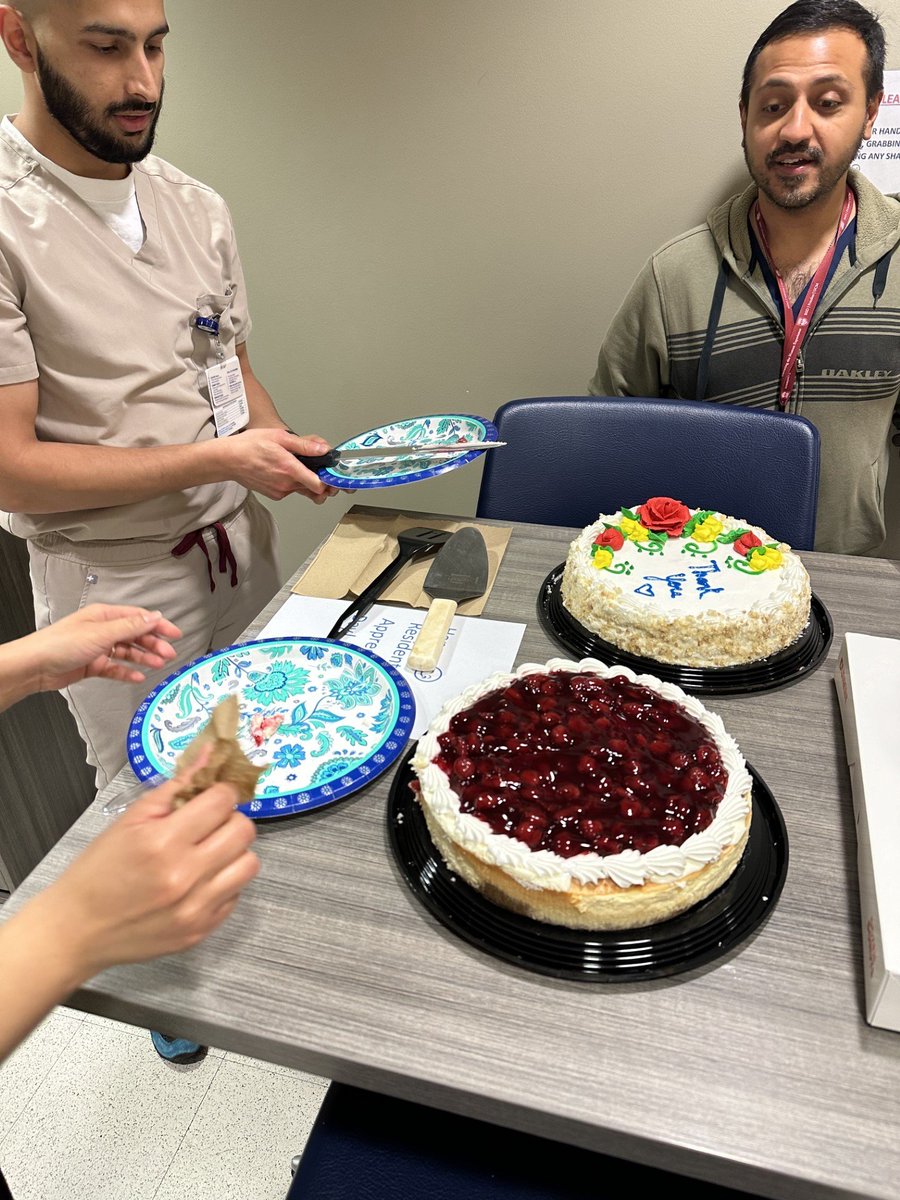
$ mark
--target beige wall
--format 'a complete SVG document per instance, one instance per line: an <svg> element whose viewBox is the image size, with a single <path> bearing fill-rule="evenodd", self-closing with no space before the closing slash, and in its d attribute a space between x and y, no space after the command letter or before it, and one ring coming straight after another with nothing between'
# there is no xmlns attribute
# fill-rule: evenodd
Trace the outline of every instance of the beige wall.
<svg viewBox="0 0 900 1200"><path fill-rule="evenodd" d="M664 239L702 220L710 207L743 184L737 106L741 67L754 38L784 5L783 0L674 0L279 0L169 1L168 98L157 147L160 153L222 191L234 212L256 325L249 345L254 365L291 426L337 440L375 424L425 412L464 411L490 415L507 399L531 394L584 394L605 327L643 260ZM480 467L470 467L425 484L359 495L374 503L473 513ZM284 540L286 573L306 554L351 501L343 496L319 510L295 497L275 507ZM0 70L0 102L8 113L19 103L18 75L8 62ZM900 66L900 18L895 7L885 18L894 65Z"/></svg>

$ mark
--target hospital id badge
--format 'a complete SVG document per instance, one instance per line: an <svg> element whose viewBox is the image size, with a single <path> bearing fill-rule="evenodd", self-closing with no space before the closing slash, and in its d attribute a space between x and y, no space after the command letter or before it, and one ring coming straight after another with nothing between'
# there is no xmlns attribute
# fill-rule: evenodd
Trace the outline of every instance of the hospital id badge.
<svg viewBox="0 0 900 1200"><path fill-rule="evenodd" d="M205 370L215 424L217 437L225 437L244 428L249 420L249 408L238 357L234 356Z"/></svg>

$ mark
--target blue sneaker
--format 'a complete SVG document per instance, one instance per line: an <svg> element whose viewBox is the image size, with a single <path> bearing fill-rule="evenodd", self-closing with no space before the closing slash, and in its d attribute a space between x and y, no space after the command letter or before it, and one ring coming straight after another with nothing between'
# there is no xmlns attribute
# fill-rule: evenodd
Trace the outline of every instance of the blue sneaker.
<svg viewBox="0 0 900 1200"><path fill-rule="evenodd" d="M183 1038L171 1038L157 1031L151 1031L151 1039L154 1047L159 1055L166 1061L176 1065L184 1065L200 1061L207 1056L208 1047Z"/></svg>

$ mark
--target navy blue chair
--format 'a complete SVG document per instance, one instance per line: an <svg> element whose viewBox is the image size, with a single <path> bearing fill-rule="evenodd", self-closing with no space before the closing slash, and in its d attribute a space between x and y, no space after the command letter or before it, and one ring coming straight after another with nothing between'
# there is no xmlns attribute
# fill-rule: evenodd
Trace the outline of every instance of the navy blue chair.
<svg viewBox="0 0 900 1200"><path fill-rule="evenodd" d="M770 535L800 550L813 549L819 477L819 436L816 427L802 416L708 402L620 397L560 396L517 399L502 405L494 419L505 447L486 455L477 508L478 517L578 527L592 523L599 515L641 503L652 496L670 496L691 507L716 510L764 528Z"/></svg>
<svg viewBox="0 0 900 1200"><path fill-rule="evenodd" d="M339 1083L331 1084L296 1169L287 1200L589 1200L618 1200L622 1195L643 1196L689 1187L692 1200L751 1200L747 1193L674 1176L670 1173L496 1126Z"/></svg>

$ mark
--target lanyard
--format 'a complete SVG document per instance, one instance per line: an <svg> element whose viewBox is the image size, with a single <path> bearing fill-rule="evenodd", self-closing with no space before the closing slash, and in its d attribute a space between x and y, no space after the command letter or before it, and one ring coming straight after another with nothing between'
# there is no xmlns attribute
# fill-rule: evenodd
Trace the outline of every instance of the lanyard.
<svg viewBox="0 0 900 1200"><path fill-rule="evenodd" d="M210 338L217 362L221 363L225 361L226 355L219 338L220 324L220 318L233 302L235 288L228 284L223 295L207 294L197 298L197 311L191 319L191 324L195 327L204 331ZM205 315L204 310L211 310L210 315Z"/></svg>
<svg viewBox="0 0 900 1200"><path fill-rule="evenodd" d="M836 232L828 250L819 264L809 285L798 315L794 318L793 307L779 272L775 269L763 217L757 200L754 213L761 244L769 262L773 267L782 301L785 331L779 387L779 403L782 410L786 409L792 394L796 377L799 354L831 265L837 243L849 224L855 212L855 196L848 185Z"/></svg>

